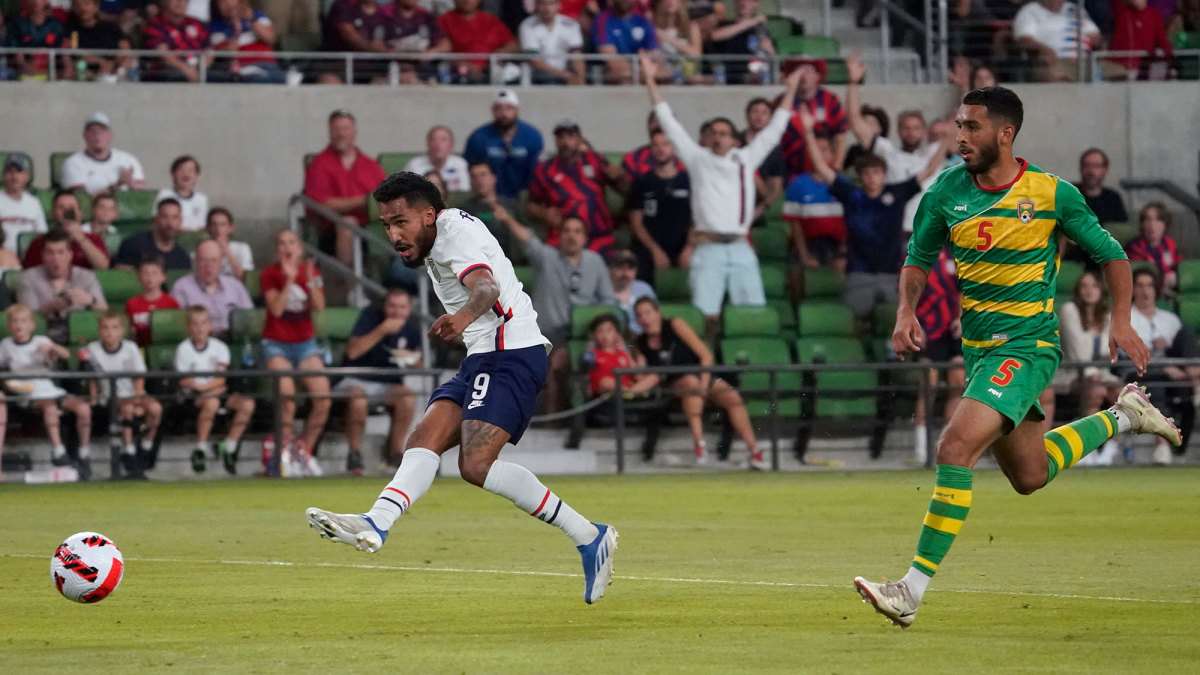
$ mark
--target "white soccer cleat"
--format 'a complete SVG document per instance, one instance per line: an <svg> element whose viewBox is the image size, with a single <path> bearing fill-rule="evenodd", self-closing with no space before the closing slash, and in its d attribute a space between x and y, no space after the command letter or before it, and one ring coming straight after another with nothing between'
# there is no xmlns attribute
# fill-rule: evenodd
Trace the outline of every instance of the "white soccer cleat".
<svg viewBox="0 0 1200 675"><path fill-rule="evenodd" d="M1176 447L1182 444L1181 432L1171 419L1166 417L1150 402L1147 390L1135 382L1126 385L1119 395L1114 406L1128 415L1132 423L1131 431L1135 433L1150 433L1160 436Z"/></svg>
<svg viewBox="0 0 1200 675"><path fill-rule="evenodd" d="M387 535L386 531L379 530L367 516L360 514L338 514L311 507L306 510L306 518L310 526L323 538L352 546L361 551L368 553L374 553L381 549Z"/></svg>
<svg viewBox="0 0 1200 675"><path fill-rule="evenodd" d="M918 602L913 599L906 585L902 582L873 583L861 577L856 577L854 581L856 589L862 597L864 602L871 604L879 614L883 615L894 624L903 628L909 627L915 619L918 609Z"/></svg>

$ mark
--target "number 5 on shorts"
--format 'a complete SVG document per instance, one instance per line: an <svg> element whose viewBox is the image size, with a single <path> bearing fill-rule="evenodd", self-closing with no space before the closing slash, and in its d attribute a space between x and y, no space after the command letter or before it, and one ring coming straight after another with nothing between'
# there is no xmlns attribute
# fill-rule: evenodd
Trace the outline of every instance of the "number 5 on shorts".
<svg viewBox="0 0 1200 675"><path fill-rule="evenodd" d="M990 379L991 382L999 386L1004 386L1010 383L1014 376L1014 371L1018 370L1023 366L1020 362L1014 359L1007 359L999 366L997 374Z"/></svg>

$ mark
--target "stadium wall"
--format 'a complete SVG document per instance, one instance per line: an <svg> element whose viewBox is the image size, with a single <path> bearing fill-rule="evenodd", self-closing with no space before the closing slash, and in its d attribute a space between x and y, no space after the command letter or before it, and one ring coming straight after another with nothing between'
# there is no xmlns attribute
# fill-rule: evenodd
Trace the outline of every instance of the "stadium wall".
<svg viewBox="0 0 1200 675"><path fill-rule="evenodd" d="M442 123L453 129L460 149L469 131L488 119L492 87L415 88L215 85L83 85L67 82L50 84L0 83L0 119L5 120L3 150L23 150L35 157L37 186L48 185L50 152L81 149L81 122L94 108L106 111L114 121L115 145L136 154L143 162L150 187L169 185L168 163L178 154L196 154L204 167L200 186L215 203L229 206L242 223L283 219L287 198L302 186L302 156L325 146L325 116L336 107L352 110L359 120L359 144L368 153L421 150L428 127ZM1200 118L1200 87L1177 83L1142 83L1138 84L1024 85L1015 87L1026 103L1026 125L1018 140L1017 151L1049 171L1076 179L1078 153L1093 145L1105 148L1112 160L1111 184L1128 175L1171 179L1193 191L1197 183ZM547 152L554 150L548 131L563 116L576 120L596 150L628 150L645 142L644 122L649 106L644 90L636 87L580 88L537 87L520 90L523 118L546 132ZM722 114L741 121L744 103L754 95L775 95L778 87L667 88L666 93L682 122L693 130L706 118ZM952 104L954 92L940 86L867 86L863 99L895 112L916 107L932 117L941 114Z"/></svg>

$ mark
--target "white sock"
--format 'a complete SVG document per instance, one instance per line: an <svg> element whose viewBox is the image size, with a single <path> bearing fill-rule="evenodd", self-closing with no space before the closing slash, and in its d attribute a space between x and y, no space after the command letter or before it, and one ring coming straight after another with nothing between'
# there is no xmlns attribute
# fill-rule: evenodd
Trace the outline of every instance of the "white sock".
<svg viewBox="0 0 1200 675"><path fill-rule="evenodd" d="M914 600L920 602L932 578L915 568L910 567L905 577L901 580L909 590Z"/></svg>
<svg viewBox="0 0 1200 675"><path fill-rule="evenodd" d="M226 449L230 452L237 452L238 448L238 441L231 438L226 438L224 442Z"/></svg>
<svg viewBox="0 0 1200 675"><path fill-rule="evenodd" d="M1115 405L1107 410L1117 418L1117 429L1116 433L1123 433L1131 430L1133 421L1127 412Z"/></svg>
<svg viewBox="0 0 1200 675"><path fill-rule="evenodd" d="M66 449L64 445L60 444L52 447L52 457L56 459L60 458L66 455Z"/></svg>
<svg viewBox="0 0 1200 675"><path fill-rule="evenodd" d="M535 475L520 465L496 460L491 467L484 483L484 489L509 499L519 508L539 519L562 529L577 546L589 544L599 535L598 528L575 511L541 483Z"/></svg>
<svg viewBox="0 0 1200 675"><path fill-rule="evenodd" d="M389 531L399 517L410 508L413 503L426 493L436 477L440 462L439 456L431 450L420 448L413 448L404 452L402 461L392 480L379 496L371 510L366 514L379 530Z"/></svg>
<svg viewBox="0 0 1200 675"><path fill-rule="evenodd" d="M915 440L914 445L914 457L919 461L923 463L927 455L927 450L928 434L926 425L919 424L914 427Z"/></svg>
<svg viewBox="0 0 1200 675"><path fill-rule="evenodd" d="M142 451L145 452L149 452L153 450L153 439L141 439L139 443Z"/></svg>
<svg viewBox="0 0 1200 675"><path fill-rule="evenodd" d="M79 449L78 455L81 460L89 459L91 454L90 445L82 445Z"/></svg>
<svg viewBox="0 0 1200 675"><path fill-rule="evenodd" d="M124 454L129 455L136 455L136 449L134 444L130 443L124 446Z"/></svg>
<svg viewBox="0 0 1200 675"><path fill-rule="evenodd" d="M200 441L202 442L197 442L196 449L202 451L206 455L208 455L210 450L210 443L207 441Z"/></svg>

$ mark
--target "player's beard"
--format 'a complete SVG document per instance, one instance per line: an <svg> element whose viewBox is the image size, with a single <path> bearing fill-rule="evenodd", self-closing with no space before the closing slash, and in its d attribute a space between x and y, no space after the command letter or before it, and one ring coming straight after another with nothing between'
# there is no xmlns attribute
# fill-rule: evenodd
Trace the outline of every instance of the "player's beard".
<svg viewBox="0 0 1200 675"><path fill-rule="evenodd" d="M994 142L985 146L982 146L975 150L973 161L965 162L966 171L974 175L978 175L986 173L995 165L999 158L999 150L998 143Z"/></svg>

